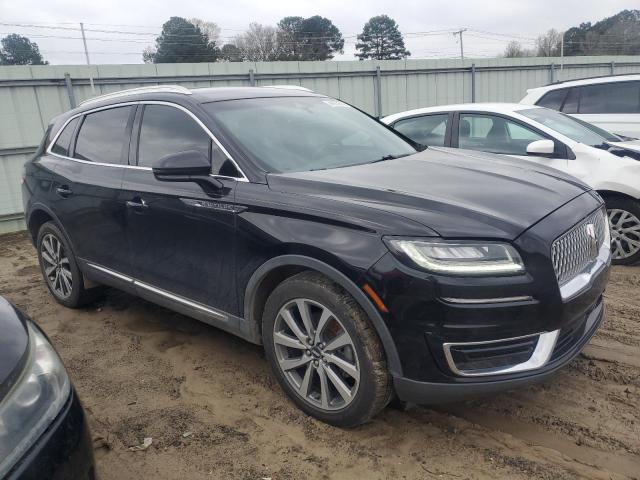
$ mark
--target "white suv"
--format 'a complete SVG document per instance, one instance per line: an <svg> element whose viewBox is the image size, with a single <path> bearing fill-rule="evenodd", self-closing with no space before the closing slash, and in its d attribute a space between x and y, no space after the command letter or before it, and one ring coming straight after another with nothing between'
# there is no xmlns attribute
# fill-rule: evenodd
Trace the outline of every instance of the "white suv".
<svg viewBox="0 0 640 480"><path fill-rule="evenodd" d="M570 81L560 82L545 86L528 90L526 96L519 102L523 104L536 105L557 110L576 117L616 134L632 138L640 138L640 74L601 77Z"/></svg>
<svg viewBox="0 0 640 480"><path fill-rule="evenodd" d="M562 170L577 177L597 190L605 200L608 211L612 236L612 250L614 262L620 264L632 264L640 261L640 141L623 141L619 137L583 121L546 108L517 104L495 103L440 106L420 109L399 113L383 118L383 122L420 144L436 147L449 147L508 155L535 162Z"/></svg>

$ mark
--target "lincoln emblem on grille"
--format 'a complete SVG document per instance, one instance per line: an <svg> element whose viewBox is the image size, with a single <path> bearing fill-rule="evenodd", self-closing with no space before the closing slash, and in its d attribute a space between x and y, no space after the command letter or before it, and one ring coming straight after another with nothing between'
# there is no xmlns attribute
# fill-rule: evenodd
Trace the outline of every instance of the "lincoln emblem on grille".
<svg viewBox="0 0 640 480"><path fill-rule="evenodd" d="M598 254L598 243L594 223L589 223L585 225L585 229L586 233L589 238L590 242L590 250L591 258L596 258Z"/></svg>

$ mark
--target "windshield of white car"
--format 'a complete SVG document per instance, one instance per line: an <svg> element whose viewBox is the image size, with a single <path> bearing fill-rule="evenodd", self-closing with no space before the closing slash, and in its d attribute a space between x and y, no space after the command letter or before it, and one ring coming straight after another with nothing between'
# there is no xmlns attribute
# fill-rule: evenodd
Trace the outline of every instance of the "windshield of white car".
<svg viewBox="0 0 640 480"><path fill-rule="evenodd" d="M277 173L319 170L357 165L398 158L416 153L417 149L406 140L367 115L340 101L325 97L274 97L221 101L202 104L219 128L223 129L237 147L264 171Z"/></svg>
<svg viewBox="0 0 640 480"><path fill-rule="evenodd" d="M542 108L533 108L529 109L519 110L515 113L517 113L556 131L561 134L575 141L597 148L606 148L606 141L621 141L618 137L592 125L585 125L585 122L550 109Z"/></svg>

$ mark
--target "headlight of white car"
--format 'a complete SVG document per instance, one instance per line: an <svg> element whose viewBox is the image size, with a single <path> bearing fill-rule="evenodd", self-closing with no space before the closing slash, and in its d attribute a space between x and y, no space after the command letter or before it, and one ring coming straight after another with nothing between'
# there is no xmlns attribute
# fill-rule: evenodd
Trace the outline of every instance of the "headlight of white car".
<svg viewBox="0 0 640 480"><path fill-rule="evenodd" d="M521 273L525 270L521 257L511 245L503 243L455 241L416 239L386 238L385 242L396 256L403 260L407 260L417 267L434 273L456 275L488 276L493 275L509 275Z"/></svg>
<svg viewBox="0 0 640 480"><path fill-rule="evenodd" d="M4 477L11 468L37 440L58 415L70 395L70 382L61 360L45 336L29 321L27 325L29 336L29 353L21 375L0 404L0 479Z"/></svg>

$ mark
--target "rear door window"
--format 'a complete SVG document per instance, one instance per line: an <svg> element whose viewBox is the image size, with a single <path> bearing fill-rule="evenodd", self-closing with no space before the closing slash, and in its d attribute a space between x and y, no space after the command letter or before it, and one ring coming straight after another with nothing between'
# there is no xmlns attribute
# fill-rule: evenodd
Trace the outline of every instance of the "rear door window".
<svg viewBox="0 0 640 480"><path fill-rule="evenodd" d="M77 117L70 121L64 128L58 137L55 143L51 149L51 152L60 155L65 156L69 156L70 144L73 134L77 125L79 121L80 117Z"/></svg>
<svg viewBox="0 0 640 480"><path fill-rule="evenodd" d="M640 82L613 82L586 86L582 87L579 109L579 113L584 114L635 113L640 113Z"/></svg>
<svg viewBox="0 0 640 480"><path fill-rule="evenodd" d="M133 107L126 106L109 109L87 114L81 126L75 146L74 157L83 160L102 163L115 164L127 163L127 155L129 143L128 124Z"/></svg>
<svg viewBox="0 0 640 480"><path fill-rule="evenodd" d="M445 146L446 134L449 118L449 114L435 114L431 115L425 115L401 120L395 123L393 128L412 140L422 145L439 146Z"/></svg>

